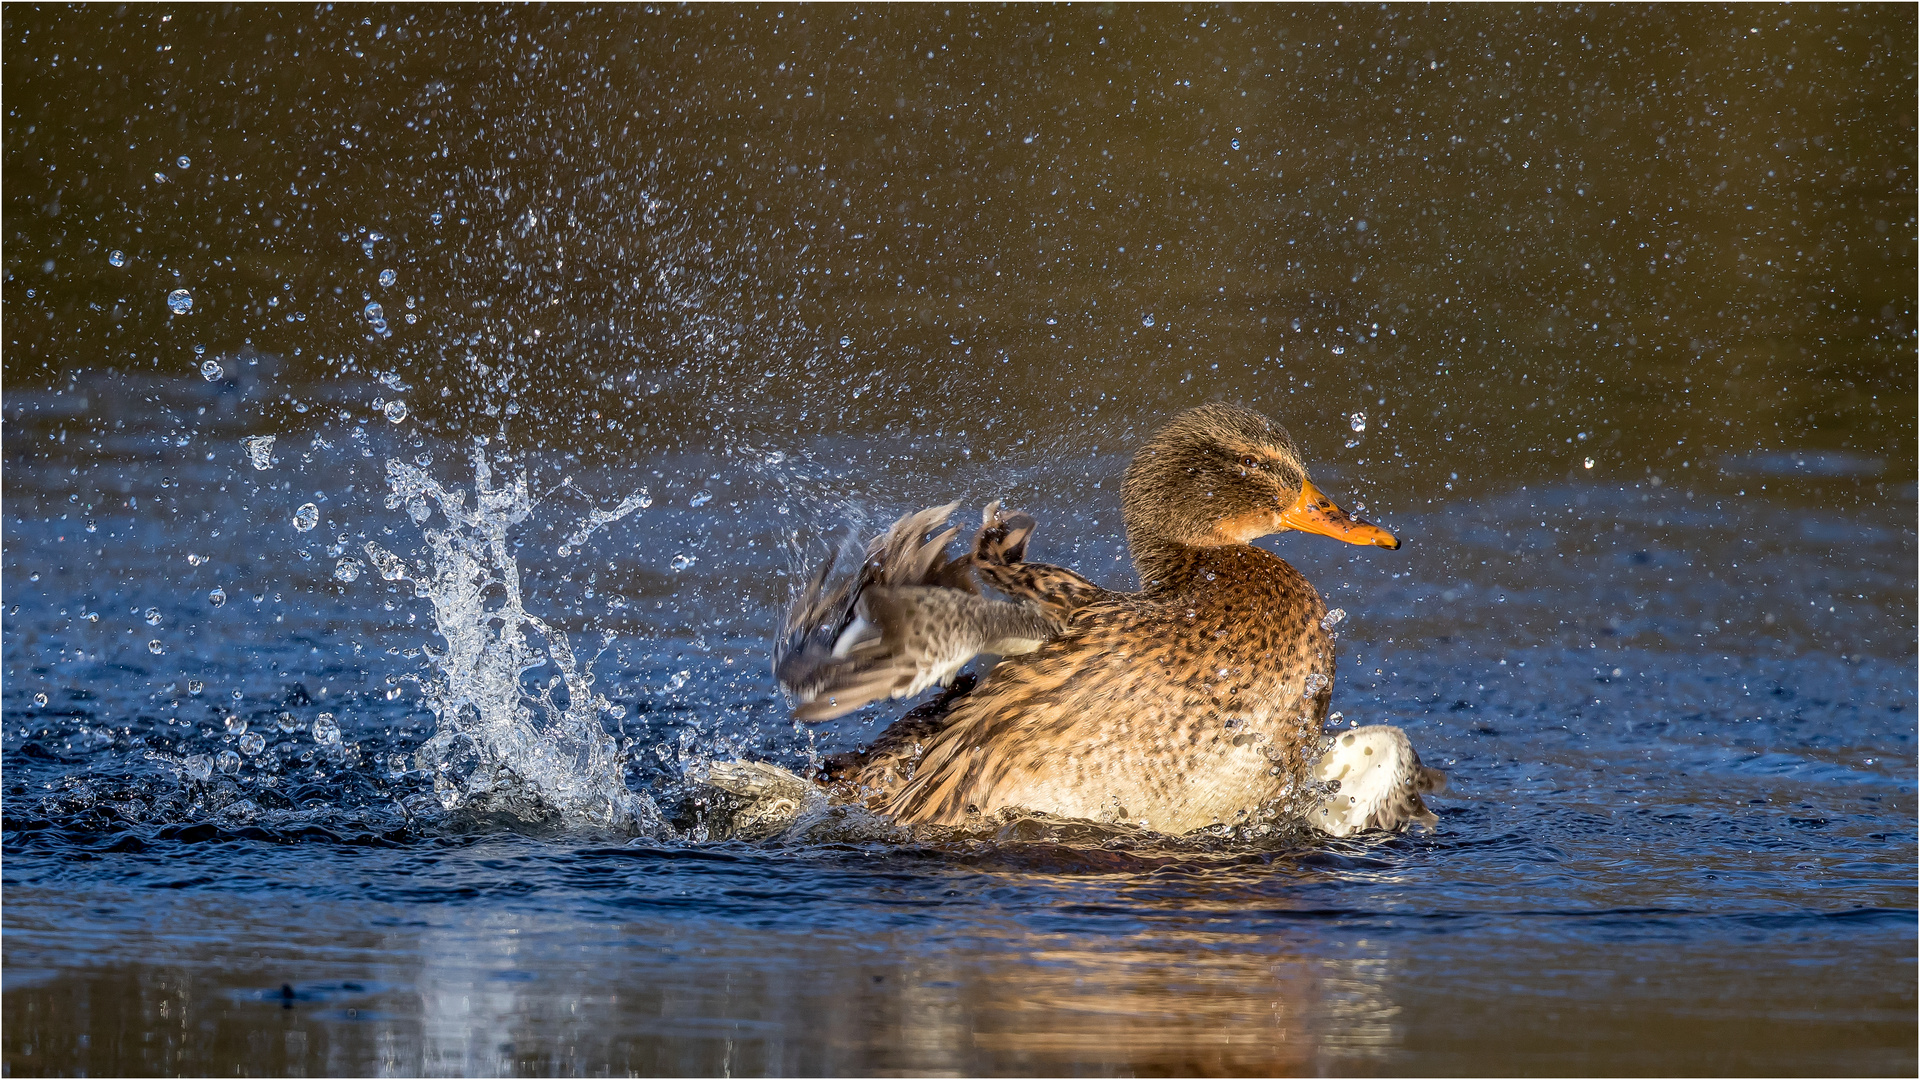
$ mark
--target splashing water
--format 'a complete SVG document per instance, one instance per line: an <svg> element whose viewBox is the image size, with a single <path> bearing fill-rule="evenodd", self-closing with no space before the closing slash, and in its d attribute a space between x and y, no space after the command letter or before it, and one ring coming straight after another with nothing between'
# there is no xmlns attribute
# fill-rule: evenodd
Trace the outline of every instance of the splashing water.
<svg viewBox="0 0 1920 1080"><path fill-rule="evenodd" d="M597 510L591 511L588 518L580 523L557 550L559 556L566 557L581 546L598 529L618 521L637 510L650 506L652 501L650 496L644 489L640 492L629 496L611 511Z"/></svg>
<svg viewBox="0 0 1920 1080"><path fill-rule="evenodd" d="M530 822L590 824L638 834L665 835L671 832L650 796L627 788L624 778L626 759L600 719L614 713L613 703L593 690L592 658L577 660L566 634L527 612L508 532L529 518L535 505L525 472L497 488L485 450L474 447L475 505L467 506L467 491L446 489L421 469L398 459L388 460L389 509L431 503L447 518L447 528L424 530L429 565L414 564L370 541L364 546L370 562L389 581L412 580L416 595L430 600L445 649L427 649L434 671L423 686L425 700L437 718L437 732L414 754L415 767L432 775L441 807L505 813ZM523 674L550 665L558 675L534 696L521 688ZM586 532L639 508L638 498L629 498L609 514L591 517Z"/></svg>

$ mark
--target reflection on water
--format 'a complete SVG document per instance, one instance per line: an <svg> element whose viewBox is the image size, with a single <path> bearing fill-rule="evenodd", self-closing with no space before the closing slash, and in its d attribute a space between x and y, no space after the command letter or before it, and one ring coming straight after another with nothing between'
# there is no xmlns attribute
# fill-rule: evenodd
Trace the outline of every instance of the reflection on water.
<svg viewBox="0 0 1920 1080"><path fill-rule="evenodd" d="M1741 1072L1914 1071L1914 15L1912 9L768 8L702 10L6 9L5 299L4 1070L10 1074ZM803 763L871 737L870 716L796 731L765 667L796 554L845 526L935 502L1005 498L1039 517L1036 555L1127 585L1113 480L1142 434L1177 408L1240 398L1289 424L1322 487L1408 541L1377 559L1297 537L1269 541L1345 611L1334 705L1353 721L1399 723L1452 779L1437 834L1293 847L1268 837L1158 837L1032 821L940 843L713 843L690 768L717 756ZM499 744L476 752L427 709L448 670L484 671ZM534 500L482 522L475 450ZM509 799L504 763L548 793L582 782L566 822ZM524 601L503 620L462 573L516 574ZM487 557L462 563L445 528L460 518Z"/></svg>
<svg viewBox="0 0 1920 1080"><path fill-rule="evenodd" d="M535 893L561 875L597 876L607 888L592 897L436 908L365 899L350 908L255 896L245 902L143 898L99 888L86 909L64 898L21 890L32 914L9 924L30 945L10 960L5 1034L12 1071L208 1072L218 1062L244 1062L251 1072L391 1075L619 1071L678 1074L859 1072L1246 1074L1463 1069L1499 1045L1500 1062L1555 1073L1595 1059L1623 1068L1749 1073L1783 1061L1837 1071L1882 1071L1897 1065L1913 1020L1897 943L1911 931L1909 913L1865 910L1843 920L1789 916L1724 924L1645 909L1477 918L1454 911L1383 916L1313 907L1280 895L1224 901L1201 877L1153 916L1123 905L1123 880L1038 888L1020 877L949 875L935 884L872 852L848 862L707 864L590 851L528 852L527 842L493 843L455 859L458 879L485 890L516 878ZM863 910L861 926L796 917L789 886L808 880L836 885L836 903ZM1729 981L1735 971L1785 962L1803 970L1799 983ZM1843 961L1826 951L1849 939L1893 947L1878 960ZM122 904L169 923L168 930L132 928L101 909ZM1480 955L1524 951L1531 965L1487 969ZM1232 874L1226 892L1260 891L1262 874Z"/></svg>

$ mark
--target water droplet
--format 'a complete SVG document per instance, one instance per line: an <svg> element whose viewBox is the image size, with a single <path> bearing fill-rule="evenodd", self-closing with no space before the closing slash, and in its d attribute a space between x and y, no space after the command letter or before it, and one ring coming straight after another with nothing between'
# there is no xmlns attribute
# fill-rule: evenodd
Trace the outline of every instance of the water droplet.
<svg viewBox="0 0 1920 1080"><path fill-rule="evenodd" d="M183 770L195 780L204 781L210 778L213 764L212 759L205 755L189 755L182 763Z"/></svg>
<svg viewBox="0 0 1920 1080"><path fill-rule="evenodd" d="M340 559L336 565L334 575L339 581L351 583L359 577L363 567L361 561L353 557L349 556Z"/></svg>
<svg viewBox="0 0 1920 1080"><path fill-rule="evenodd" d="M199 370L204 379L210 382L219 380L224 375L222 367L216 360L206 359L200 365Z"/></svg>
<svg viewBox="0 0 1920 1080"><path fill-rule="evenodd" d="M204 691L204 685L202 681L198 680L189 680L188 684L188 690L191 696L198 696Z"/></svg>
<svg viewBox="0 0 1920 1080"><path fill-rule="evenodd" d="M711 491L706 489L700 489L689 499L689 506L696 508L700 507L710 502L714 497Z"/></svg>
<svg viewBox="0 0 1920 1080"><path fill-rule="evenodd" d="M265 749L266 741L264 737L257 733L243 735L238 742L239 749L248 756L256 756Z"/></svg>
<svg viewBox="0 0 1920 1080"><path fill-rule="evenodd" d="M1337 356L1344 355L1345 347L1341 345L1334 345L1331 349L1332 354Z"/></svg>
<svg viewBox="0 0 1920 1080"><path fill-rule="evenodd" d="M689 568L697 561L697 557L681 553L674 556L670 563L671 569L677 572Z"/></svg>
<svg viewBox="0 0 1920 1080"><path fill-rule="evenodd" d="M188 553L187 560L191 566L197 566L205 563L209 560L209 556L203 555L196 553Z"/></svg>
<svg viewBox="0 0 1920 1080"><path fill-rule="evenodd" d="M1318 693L1329 685L1330 680L1326 675L1316 672L1306 676L1304 682L1305 692L1310 696Z"/></svg>
<svg viewBox="0 0 1920 1080"><path fill-rule="evenodd" d="M441 224L443 220L443 214L437 211L430 213L429 218L430 222L435 225Z"/></svg>
<svg viewBox="0 0 1920 1080"><path fill-rule="evenodd" d="M669 693L676 692L684 686L690 678L690 671L682 670L670 677L664 685L664 692Z"/></svg>
<svg viewBox="0 0 1920 1080"><path fill-rule="evenodd" d="M1335 608L1329 611L1320 623L1323 630L1331 631L1348 616L1344 609Z"/></svg>
<svg viewBox="0 0 1920 1080"><path fill-rule="evenodd" d="M153 639L148 642L147 648L149 652L154 655L162 655L166 650L165 646L159 639Z"/></svg>
<svg viewBox="0 0 1920 1080"><path fill-rule="evenodd" d="M177 166L184 169L191 167L191 160L187 155L182 155L177 158Z"/></svg>
<svg viewBox="0 0 1920 1080"><path fill-rule="evenodd" d="M1589 457L1584 459L1584 467L1587 469L1591 469L1595 467L1595 459Z"/></svg>
<svg viewBox="0 0 1920 1080"><path fill-rule="evenodd" d="M397 280L397 274L395 270L391 269L383 269L378 276L378 281L381 286L389 287L395 284Z"/></svg>
<svg viewBox="0 0 1920 1080"><path fill-rule="evenodd" d="M297 730L300 725L298 719L290 712L281 712L276 719L279 730L284 733L291 733Z"/></svg>
<svg viewBox="0 0 1920 1080"><path fill-rule="evenodd" d="M377 302L369 302L362 311L365 316L371 323L384 323L384 312L382 306Z"/></svg>
<svg viewBox="0 0 1920 1080"><path fill-rule="evenodd" d="M167 295L166 302L171 312L177 315L183 315L191 312L195 301L189 290L183 288L173 290Z"/></svg>
<svg viewBox="0 0 1920 1080"><path fill-rule="evenodd" d="M388 772L391 777L398 778L404 776L410 769L407 755L403 753L393 753L388 759Z"/></svg>
<svg viewBox="0 0 1920 1080"><path fill-rule="evenodd" d="M236 736L245 734L249 727L248 721L244 718L237 715L228 715L224 720L224 726L228 733Z"/></svg>
<svg viewBox="0 0 1920 1080"><path fill-rule="evenodd" d="M159 625L163 619L163 614L160 608L154 607L150 607L143 613L143 618L148 625Z"/></svg>
<svg viewBox="0 0 1920 1080"><path fill-rule="evenodd" d="M386 403L382 410L388 420L395 423L403 422L407 418L409 410L405 401L395 400Z"/></svg>
<svg viewBox="0 0 1920 1080"><path fill-rule="evenodd" d="M1142 321L1142 325L1146 327L1153 327L1156 321L1154 316L1150 313L1143 316Z"/></svg>
<svg viewBox="0 0 1920 1080"><path fill-rule="evenodd" d="M1232 149L1239 150L1241 145L1239 139L1235 138L1230 140L1230 145Z"/></svg>
<svg viewBox="0 0 1920 1080"><path fill-rule="evenodd" d="M849 336L842 336L839 340L840 346L844 348L852 346L852 338Z"/></svg>
<svg viewBox="0 0 1920 1080"><path fill-rule="evenodd" d="M222 750L215 759L215 765L221 773L234 773L241 767L241 757L232 750Z"/></svg>
<svg viewBox="0 0 1920 1080"><path fill-rule="evenodd" d="M243 446L254 469L264 471L271 469L273 464L272 451L277 435L262 435L243 438Z"/></svg>
<svg viewBox="0 0 1920 1080"><path fill-rule="evenodd" d="M37 706L44 707L48 704L49 700L48 695L43 692L34 694L33 699Z"/></svg>
<svg viewBox="0 0 1920 1080"><path fill-rule="evenodd" d="M291 522L299 532L307 532L316 527L319 522L319 511L317 505L310 502L302 505L297 509Z"/></svg>
<svg viewBox="0 0 1920 1080"><path fill-rule="evenodd" d="M341 731L332 712L322 712L316 718L312 726L312 732L315 742L320 745L329 747L337 745L341 742Z"/></svg>
<svg viewBox="0 0 1920 1080"><path fill-rule="evenodd" d="M1363 412L1354 412L1349 418L1349 423L1352 430L1357 433L1364 432L1367 428L1367 415Z"/></svg>
<svg viewBox="0 0 1920 1080"><path fill-rule="evenodd" d="M117 268L126 265L127 259L123 251L117 249L110 252L108 258L109 264Z"/></svg>

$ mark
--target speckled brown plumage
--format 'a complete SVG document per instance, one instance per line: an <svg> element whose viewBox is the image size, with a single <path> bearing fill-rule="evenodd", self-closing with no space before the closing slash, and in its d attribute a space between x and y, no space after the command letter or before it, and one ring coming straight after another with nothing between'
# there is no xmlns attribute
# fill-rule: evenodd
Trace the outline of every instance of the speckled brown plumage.
<svg viewBox="0 0 1920 1080"><path fill-rule="evenodd" d="M992 588L1057 620L1059 633L994 668L969 694L951 694L909 715L912 729L889 730L869 752L841 763L836 782L905 823L962 824L973 815L1014 807L1073 817L1136 822L1170 833L1296 809L1331 694L1334 657L1319 594L1289 563L1246 542L1283 528L1318 532L1359 543L1398 546L1385 531L1350 519L1314 490L1284 429L1251 410L1217 403L1181 413L1134 456L1121 491L1128 541L1143 588L1131 594L1103 589L1068 570L1023 562L1032 519L990 508L970 558L975 576Z"/></svg>

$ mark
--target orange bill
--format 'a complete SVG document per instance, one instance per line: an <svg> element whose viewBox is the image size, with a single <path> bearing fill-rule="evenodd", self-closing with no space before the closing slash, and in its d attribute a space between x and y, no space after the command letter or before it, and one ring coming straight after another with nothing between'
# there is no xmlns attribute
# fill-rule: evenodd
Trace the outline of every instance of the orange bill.
<svg viewBox="0 0 1920 1080"><path fill-rule="evenodd" d="M1279 516L1283 528L1328 536L1350 543L1397 549L1401 544L1392 534L1376 525L1353 518L1330 500L1309 482L1303 482L1299 497Z"/></svg>

